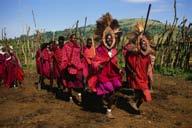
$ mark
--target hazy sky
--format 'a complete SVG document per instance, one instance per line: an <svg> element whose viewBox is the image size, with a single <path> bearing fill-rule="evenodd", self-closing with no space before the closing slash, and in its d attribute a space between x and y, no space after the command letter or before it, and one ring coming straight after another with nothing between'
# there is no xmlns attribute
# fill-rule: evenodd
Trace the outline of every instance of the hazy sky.
<svg viewBox="0 0 192 128"><path fill-rule="evenodd" d="M87 15L88 19L87 24L95 24L95 22L103 13L110 12L114 18L120 19L127 18L135 18L146 17L147 8L149 3L152 3L150 18L153 19L159 20L163 22L167 20L171 22L173 19L174 12L173 11L173 0L0 0L0 29L6 27L7 35L9 37L13 37L18 36L22 34L26 34L26 25L30 26L32 30L31 33L35 31L32 14L32 10L34 10L35 15L38 29L44 29L48 31L62 30L73 25L77 21L75 20L80 20L80 25L84 25L84 19ZM178 17L182 20L183 16L187 17L190 22L192 22L192 0L177 0L177 7Z"/></svg>

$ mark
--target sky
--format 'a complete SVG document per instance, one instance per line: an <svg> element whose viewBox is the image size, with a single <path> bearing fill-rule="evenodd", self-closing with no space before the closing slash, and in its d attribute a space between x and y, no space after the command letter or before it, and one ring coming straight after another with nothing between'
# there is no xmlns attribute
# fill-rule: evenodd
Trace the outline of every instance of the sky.
<svg viewBox="0 0 192 128"><path fill-rule="evenodd" d="M150 2L152 4L151 11L149 18L152 19L158 20L165 23L167 19L170 23L173 20L174 14L173 6L174 0L0 0L0 29L6 28L7 37L10 38L18 37L22 34L26 34L26 26L30 26L31 29L30 34L34 33L35 29L42 29L46 31L64 30L65 28L69 28L73 26L78 19L80 26L83 26L85 17L88 17L87 24L95 24L97 19L107 12L110 12L114 18L120 19L131 18L137 18L146 17L147 9ZM180 20L182 20L184 16L190 21L187 22L192 22L192 0L177 0L177 14ZM37 27L35 27L33 20L32 9L34 12Z"/></svg>

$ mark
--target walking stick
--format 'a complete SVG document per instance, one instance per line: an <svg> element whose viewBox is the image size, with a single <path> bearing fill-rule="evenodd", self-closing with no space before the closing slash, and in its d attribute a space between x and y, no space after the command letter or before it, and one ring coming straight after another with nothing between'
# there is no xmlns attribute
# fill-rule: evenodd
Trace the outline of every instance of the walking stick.
<svg viewBox="0 0 192 128"><path fill-rule="evenodd" d="M147 23L149 18L149 14L151 9L151 4L149 4L148 9L147 16L145 21L144 32L143 31L144 35L146 33Z"/></svg>

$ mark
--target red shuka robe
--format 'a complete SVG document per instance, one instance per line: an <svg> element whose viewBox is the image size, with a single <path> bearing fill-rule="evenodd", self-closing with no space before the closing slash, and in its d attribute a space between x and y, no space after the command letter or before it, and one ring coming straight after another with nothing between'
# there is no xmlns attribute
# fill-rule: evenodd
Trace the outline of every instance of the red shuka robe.
<svg viewBox="0 0 192 128"><path fill-rule="evenodd" d="M66 65L65 74L65 86L69 88L82 88L83 86L82 79L82 75L83 65L81 61L80 52L81 54L81 47L76 43L78 42L73 42L69 41L64 44L64 49L65 55L64 53L66 60L66 62L65 67Z"/></svg>
<svg viewBox="0 0 192 128"><path fill-rule="evenodd" d="M4 80L5 72L5 64L4 66L5 62L5 58L4 54L0 53L0 80Z"/></svg>
<svg viewBox="0 0 192 128"><path fill-rule="evenodd" d="M52 53L49 49L45 48L46 49L43 49L41 53L42 61L40 63L40 70L42 74L40 74L49 79L50 79L51 75L54 75L50 73L52 73L53 64L52 66L53 62L52 64L53 51Z"/></svg>
<svg viewBox="0 0 192 128"><path fill-rule="evenodd" d="M151 66L151 62L150 57L149 55L144 55L140 52L136 52L138 53L127 53L128 55L126 57L126 61L127 61L129 66L132 70L133 71L134 71L136 75L135 78L132 78L129 73L128 78L128 79L130 83L130 87L134 89L142 90L145 96L144 99L147 101L151 101L151 97L148 85L149 79L148 80L148 75L149 67Z"/></svg>
<svg viewBox="0 0 192 128"><path fill-rule="evenodd" d="M5 75L5 79L4 83L7 88L8 86L8 88L12 86L16 80L21 81L24 79L24 74L18 59L17 58L13 53L8 54L4 55L6 56L5 59L6 57L5 62L5 71L6 69Z"/></svg>
<svg viewBox="0 0 192 128"><path fill-rule="evenodd" d="M117 57L118 56L113 57L114 56L117 52L117 50L115 48L111 49L112 55L113 58L110 60L110 57L108 54L108 52L107 48L103 45L99 45L96 50L96 55L94 59L93 60L93 66L95 69L95 74L90 77L88 81L88 84L91 90L95 92L96 90L96 84L100 82L103 83L109 82L113 79L119 79L117 80L121 81L121 76L119 72L119 69L117 65ZM99 65L103 65L103 68L101 72L98 71L98 69ZM109 60L111 62L108 62Z"/></svg>
<svg viewBox="0 0 192 128"><path fill-rule="evenodd" d="M64 49L67 60L67 62L68 70L69 74L77 74L79 70L81 70L83 67L80 56L81 49L79 45L78 46L77 42L73 42L75 43L69 41L64 44Z"/></svg>
<svg viewBox="0 0 192 128"><path fill-rule="evenodd" d="M67 63L66 52L63 50L65 50L63 46L62 48L59 47L58 46L54 53L54 70L56 78L59 78L61 74L62 72L63 74L63 70L67 67Z"/></svg>
<svg viewBox="0 0 192 128"><path fill-rule="evenodd" d="M83 73L84 77L87 77L88 76L90 71L90 67L92 63L93 59L95 56L95 47L93 46L90 48L85 47L84 49L83 56L83 61L82 59L83 65Z"/></svg>

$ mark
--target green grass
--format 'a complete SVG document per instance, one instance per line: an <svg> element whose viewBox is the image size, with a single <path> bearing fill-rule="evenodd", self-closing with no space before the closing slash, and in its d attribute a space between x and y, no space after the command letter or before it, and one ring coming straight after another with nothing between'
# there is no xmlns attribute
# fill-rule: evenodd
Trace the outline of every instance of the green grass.
<svg viewBox="0 0 192 128"><path fill-rule="evenodd" d="M192 81L192 69L190 70L185 72L185 79L188 80Z"/></svg>
<svg viewBox="0 0 192 128"><path fill-rule="evenodd" d="M155 66L155 72L166 76L175 76L173 77L178 76L184 78L184 79L192 81L192 70L187 70L187 71L183 69L178 68L174 68L164 67Z"/></svg>

